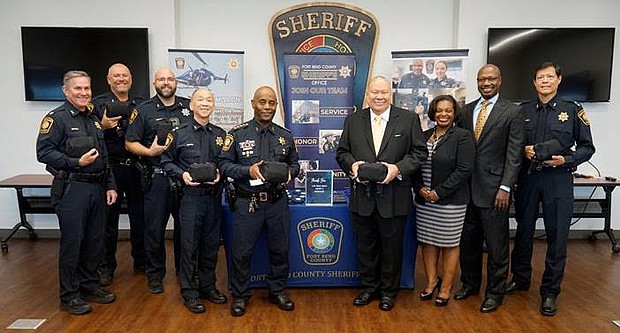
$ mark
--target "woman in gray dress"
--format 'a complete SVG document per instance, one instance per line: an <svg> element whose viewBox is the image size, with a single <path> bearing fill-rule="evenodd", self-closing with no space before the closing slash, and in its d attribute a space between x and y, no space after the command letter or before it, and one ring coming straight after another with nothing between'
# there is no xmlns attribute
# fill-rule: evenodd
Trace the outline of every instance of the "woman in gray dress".
<svg viewBox="0 0 620 333"><path fill-rule="evenodd" d="M426 287L420 294L421 300L431 300L435 290L439 290L435 300L435 306L444 306L448 303L459 260L459 242L469 197L469 187L468 183L474 164L475 147L473 137L469 131L454 126L455 119L458 115L458 106L456 101L451 95L439 95L429 104L429 117L437 123L435 127L424 132L427 140L428 158L414 177L417 235L417 239L420 244L427 281ZM440 252L442 256L442 270L443 282L438 273L438 265Z"/></svg>

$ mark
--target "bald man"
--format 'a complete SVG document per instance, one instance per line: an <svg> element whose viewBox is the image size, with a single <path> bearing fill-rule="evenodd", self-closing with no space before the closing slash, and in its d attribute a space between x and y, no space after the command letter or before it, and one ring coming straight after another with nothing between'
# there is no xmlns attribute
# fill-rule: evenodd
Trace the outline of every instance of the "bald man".
<svg viewBox="0 0 620 333"><path fill-rule="evenodd" d="M275 92L271 87L263 86L255 91L251 104L254 111L254 119L232 128L226 137L220 157L219 166L225 177L233 178L238 199L234 206L232 240L232 269L229 276L231 283L233 300L231 304L231 315L240 316L245 314L247 301L251 296L249 288L250 264L252 253L261 230L265 229L269 252L270 270L266 280L269 293L269 302L276 304L282 311L293 311L294 303L285 292L289 270L289 236L290 220L287 196L285 190L286 183L269 182L260 171L261 164L268 162L282 162L288 166L288 182L299 174L299 157L290 131L272 122L278 103Z"/></svg>
<svg viewBox="0 0 620 333"><path fill-rule="evenodd" d="M104 138L109 155L109 161L116 179L118 199L109 209L105 229L105 249L103 261L99 268L100 280L101 285L106 286L112 283L114 273L117 266L116 256L118 233L119 218L123 197L127 200L130 229L131 255L133 259L133 269L137 272L144 272L145 268L144 233L144 218L143 199L139 171L134 167L138 157L125 149L125 135L131 110L136 109L137 105L144 101L144 97L131 95L130 91L132 84L132 76L128 67L121 63L115 63L108 69L107 80L110 91L92 98L96 114L99 118L104 132ZM124 116L108 117L108 110L114 108L119 109L123 108L129 113Z"/></svg>
<svg viewBox="0 0 620 333"><path fill-rule="evenodd" d="M180 257L180 224L178 216L178 205L174 205L170 182L168 176L161 166L160 157L164 151L168 149L172 141L172 130L181 124L189 122L193 119L192 114L189 110L189 99L176 96L177 83L171 68L163 67L156 71L153 85L157 94L137 107L129 117L129 124L125 138L125 146L132 153L141 157L141 165L143 182L145 221L145 240L147 288L150 293L157 294L164 292L162 281L166 273L165 231L168 220L171 214L174 218L175 266L178 270Z"/></svg>

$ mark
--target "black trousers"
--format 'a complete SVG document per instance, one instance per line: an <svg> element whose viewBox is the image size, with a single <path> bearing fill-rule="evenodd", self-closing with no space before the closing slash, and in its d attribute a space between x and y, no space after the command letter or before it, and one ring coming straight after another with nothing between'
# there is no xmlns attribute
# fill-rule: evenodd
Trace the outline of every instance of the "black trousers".
<svg viewBox="0 0 620 333"><path fill-rule="evenodd" d="M122 204L125 198L127 201L130 229L131 253L134 267L144 270L145 266L144 231L144 205L140 179L140 173L136 168L124 165L114 164L112 168L116 183L118 196L115 204L109 206L105 230L105 255L100 270L113 273L117 266L116 254L118 235L119 218Z"/></svg>
<svg viewBox="0 0 620 333"><path fill-rule="evenodd" d="M174 219L174 231L175 245L174 249L175 265L178 269L180 258L180 246L177 245L180 240L180 220L178 214L178 209L174 210L170 188L170 181L166 175L155 173L153 177L151 188L144 193L145 227L144 241L146 257L146 275L148 279L161 279L165 276L166 270L165 235L166 226L171 213Z"/></svg>
<svg viewBox="0 0 620 333"><path fill-rule="evenodd" d="M215 271L221 235L221 195L214 195L201 193L201 189L186 188L181 202L180 211L181 235L181 262L179 274L181 293L183 298L187 300L199 297L199 291L209 291L215 289L216 277Z"/></svg>
<svg viewBox="0 0 620 333"><path fill-rule="evenodd" d="M266 280L269 292L273 294L282 294L286 288L289 271L290 217L287 197L284 196L273 203L261 202L259 207L253 212L248 211L249 198L239 198L236 203L236 210L233 215L232 248L232 271L230 276L233 298L249 299L251 295L249 288L249 282L251 274L251 258L258 238L264 227L265 231L270 263L270 270Z"/></svg>
<svg viewBox="0 0 620 333"><path fill-rule="evenodd" d="M487 260L487 281L485 291L485 298L501 299L503 296L509 268L509 210L497 210L493 208L482 208L471 203L468 205L460 243L460 257L461 279L463 286L474 290L479 290L482 282L483 258L483 243L486 242L488 255Z"/></svg>
<svg viewBox="0 0 620 333"><path fill-rule="evenodd" d="M560 293L566 261L568 236L573 210L573 203L574 199L572 174L565 168L545 168L540 171L533 171L532 174L520 177L515 195L515 208L517 227L514 243L514 247L511 255L513 280L522 285L531 285L532 268L531 261L533 249L533 239L536 222L538 217L539 203L543 203L543 216L547 245L544 271L540 288L540 296L556 296Z"/></svg>
<svg viewBox="0 0 620 333"><path fill-rule="evenodd" d="M396 216L392 218L382 218L376 209L370 216L362 216L356 213L352 213L352 219L358 253L360 277L363 288L370 293L378 293L382 296L396 297L400 288L401 268L402 270L404 228L406 223L406 216Z"/></svg>
<svg viewBox="0 0 620 333"><path fill-rule="evenodd" d="M95 291L99 286L99 275L97 270L101 262L104 249L104 232L106 197L104 187L98 183L90 183L71 181L66 186L61 197L52 198L55 205L55 210L58 217L60 229L59 264L60 301L67 302L76 297L80 297L82 291Z"/></svg>

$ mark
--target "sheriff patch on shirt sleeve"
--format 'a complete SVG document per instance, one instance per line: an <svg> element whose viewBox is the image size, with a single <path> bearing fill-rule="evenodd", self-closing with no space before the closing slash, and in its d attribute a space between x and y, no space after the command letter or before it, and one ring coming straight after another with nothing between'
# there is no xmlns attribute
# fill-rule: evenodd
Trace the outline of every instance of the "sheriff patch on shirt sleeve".
<svg viewBox="0 0 620 333"><path fill-rule="evenodd" d="M590 122L588 118L587 117L586 113L584 109L580 109L577 114L578 118L582 121L584 125L589 127L590 126Z"/></svg>
<svg viewBox="0 0 620 333"><path fill-rule="evenodd" d="M42 121L40 127L39 134L48 134L51 129L53 125L54 119L50 117L45 117Z"/></svg>

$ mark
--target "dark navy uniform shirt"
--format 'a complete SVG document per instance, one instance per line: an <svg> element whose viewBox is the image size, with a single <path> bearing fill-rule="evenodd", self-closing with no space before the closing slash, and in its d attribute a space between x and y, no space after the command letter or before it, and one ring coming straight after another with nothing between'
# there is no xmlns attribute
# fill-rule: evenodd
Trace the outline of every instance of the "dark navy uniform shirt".
<svg viewBox="0 0 620 333"><path fill-rule="evenodd" d="M525 145L533 145L554 139L559 141L562 151L561 155L566 159L563 167L573 168L586 161L594 154L595 150L591 133L590 123L582 106L576 102L566 101L561 99L556 96L545 105L539 100L522 104L521 109L524 116L525 126Z"/></svg>
<svg viewBox="0 0 620 333"><path fill-rule="evenodd" d="M146 147L150 147L157 133L157 127L156 125L158 121L167 119L172 120L181 124L190 122L193 118L192 112L189 109L189 99L183 97L175 96L175 103L170 106L165 106L156 95L137 106L130 116L129 123L125 136L126 140L132 142L139 142ZM160 156L147 158L153 166L160 166ZM170 144L169 140L165 143Z"/></svg>
<svg viewBox="0 0 620 333"><path fill-rule="evenodd" d="M288 164L292 179L298 175L300 167L298 162L299 156L290 131L274 123L270 123L263 129L257 120L253 119L231 129L226 137L218 163L221 172L227 177L233 178L239 189L249 192L258 192L272 189L278 184L266 184L258 186L250 186L249 170L252 165L262 160L267 161L283 162ZM265 151L261 153L261 143L263 139L268 141Z"/></svg>
<svg viewBox="0 0 620 333"><path fill-rule="evenodd" d="M104 130L104 137L110 158L118 160L125 160L136 156L132 154L125 149L125 134L128 124L128 118L119 119L118 127ZM144 98L129 95L128 101L123 102L119 101L115 95L111 92L107 92L93 98L92 102L95 107L95 114L102 120L104 111L106 104L116 104L114 103L126 104L132 112L138 105L144 101Z"/></svg>
<svg viewBox="0 0 620 333"><path fill-rule="evenodd" d="M209 162L217 164L217 158L221 151L226 133L221 127L210 123L205 126L200 125L193 118L191 123L186 123L180 126L180 128L174 132L173 140L168 150L162 155L161 160L162 166L168 175L181 179L183 172L188 171L191 164Z"/></svg>
<svg viewBox="0 0 620 333"><path fill-rule="evenodd" d="M43 120L41 124L37 141L37 158L40 162L50 166L56 170L77 173L100 173L106 170L108 166L108 156L103 133L98 117L93 113L94 109L94 105L90 104L85 111L80 111L67 101L59 107L49 112ZM78 166L80 157L71 157L67 155L67 140L71 138L84 137L94 137L95 147L99 153L99 157L91 164L83 167ZM106 180L106 189L115 189L114 177L110 171Z"/></svg>
<svg viewBox="0 0 620 333"><path fill-rule="evenodd" d="M457 86L456 81L451 78L445 77L441 80L437 80L439 79L437 78L434 79L430 82L429 87L434 88L453 88Z"/></svg>
<svg viewBox="0 0 620 333"><path fill-rule="evenodd" d="M407 88L411 89L422 88L427 88L430 83L430 79L425 74L417 75L413 73L409 73L402 76L401 80L399 83L398 88Z"/></svg>

